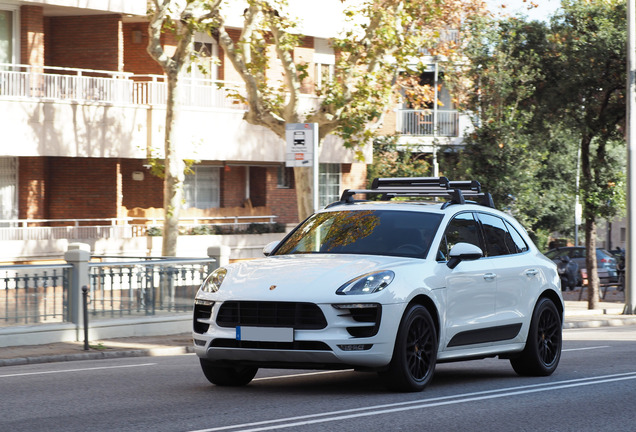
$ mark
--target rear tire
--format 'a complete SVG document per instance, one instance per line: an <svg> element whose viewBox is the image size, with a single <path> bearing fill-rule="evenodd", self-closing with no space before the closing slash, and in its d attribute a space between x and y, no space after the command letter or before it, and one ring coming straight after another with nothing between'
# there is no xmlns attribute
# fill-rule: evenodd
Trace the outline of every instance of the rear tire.
<svg viewBox="0 0 636 432"><path fill-rule="evenodd" d="M525 348L519 357L512 358L510 361L513 368L518 375L525 376L550 376L556 369L560 360L562 345L562 322L561 317L554 303L549 298L542 298L536 305L531 322Z"/></svg>
<svg viewBox="0 0 636 432"><path fill-rule="evenodd" d="M257 367L242 366L232 367L223 367L217 366L213 363L205 359L200 358L200 362L203 373L210 383L220 386L243 386L248 384L254 377L258 371Z"/></svg>
<svg viewBox="0 0 636 432"><path fill-rule="evenodd" d="M400 324L397 335L392 359L387 371L379 373L386 386L393 390L407 392L422 391L432 379L436 363L438 346L437 332L431 315L424 306L417 304L411 306L404 315Z"/></svg>

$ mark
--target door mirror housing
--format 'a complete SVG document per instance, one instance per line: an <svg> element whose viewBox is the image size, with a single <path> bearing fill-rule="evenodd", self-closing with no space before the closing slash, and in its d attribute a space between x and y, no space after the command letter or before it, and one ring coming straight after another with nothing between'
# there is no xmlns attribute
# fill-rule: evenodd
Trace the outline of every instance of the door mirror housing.
<svg viewBox="0 0 636 432"><path fill-rule="evenodd" d="M454 269L461 261L468 260L476 260L483 257L483 251L478 247L472 244L460 242L452 247L449 254L450 258L446 265L451 269Z"/></svg>

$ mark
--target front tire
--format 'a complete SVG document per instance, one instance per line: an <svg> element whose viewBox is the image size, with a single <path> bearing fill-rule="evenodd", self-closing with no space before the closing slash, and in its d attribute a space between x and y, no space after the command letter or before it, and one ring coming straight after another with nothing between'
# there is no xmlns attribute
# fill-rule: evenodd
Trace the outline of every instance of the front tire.
<svg viewBox="0 0 636 432"><path fill-rule="evenodd" d="M561 317L554 303L549 298L541 298L534 310L527 339L525 348L519 357L512 358L510 361L513 368L518 375L525 376L550 376L556 369L560 360L562 345L562 322Z"/></svg>
<svg viewBox="0 0 636 432"><path fill-rule="evenodd" d="M417 304L411 306L404 315L400 324L397 335L392 359L387 370L379 374L389 388L393 390L408 392L422 391L433 377L437 356L438 344L436 328L429 312L424 306Z"/></svg>
<svg viewBox="0 0 636 432"><path fill-rule="evenodd" d="M248 384L254 377L258 371L257 367L240 366L236 367L225 367L217 366L213 363L205 359L200 358L200 362L203 373L210 383L220 386L243 386Z"/></svg>

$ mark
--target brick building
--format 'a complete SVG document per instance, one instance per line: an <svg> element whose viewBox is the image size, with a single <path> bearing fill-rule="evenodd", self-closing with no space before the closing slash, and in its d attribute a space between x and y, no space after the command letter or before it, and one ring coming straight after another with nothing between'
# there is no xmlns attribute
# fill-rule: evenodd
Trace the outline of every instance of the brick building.
<svg viewBox="0 0 636 432"><path fill-rule="evenodd" d="M126 218L133 211L162 208L163 182L148 170L150 156L162 153L165 125L165 85L160 67L146 52L147 41L146 0L112 1L89 0L80 3L58 0L0 1L0 126L3 132L0 142L0 220L28 220ZM186 179L184 208L211 210L229 208L239 214L246 208L273 215L282 223L298 223L295 191L290 168L285 167L284 142L267 129L247 124L242 118L245 108L233 103L213 83L220 81L233 84L240 80L212 37L201 35L196 38L197 48L220 58L219 66L210 61L207 77L192 71L188 99L182 106L193 145L184 151L184 157L198 161ZM345 187L365 187L367 165L354 161L353 153L344 149L335 137L329 137L321 148L321 205L334 200ZM310 98L315 78L334 65L334 57L325 34L308 34L295 52L295 59L310 63L310 78L303 89ZM163 43L168 46L173 43L167 36Z"/></svg>

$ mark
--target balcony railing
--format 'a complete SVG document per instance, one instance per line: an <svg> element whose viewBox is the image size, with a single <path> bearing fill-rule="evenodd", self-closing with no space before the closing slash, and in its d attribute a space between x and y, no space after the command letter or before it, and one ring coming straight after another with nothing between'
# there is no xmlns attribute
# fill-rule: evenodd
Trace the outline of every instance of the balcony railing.
<svg viewBox="0 0 636 432"><path fill-rule="evenodd" d="M396 129L399 134L417 136L428 136L455 137L459 136L459 112L455 110L438 110L435 112L432 110L412 110L406 109L397 111L397 122Z"/></svg>
<svg viewBox="0 0 636 432"><path fill-rule="evenodd" d="M151 219L145 218L109 218L97 219L38 219L0 220L0 241L26 241L31 240L40 241L60 239L75 240L102 239L126 239L153 235L153 231L159 233L164 221L158 218ZM180 233L191 233L195 228L200 232L204 232L203 227L211 228L216 227L220 228L229 227L238 232L253 224L273 224L278 216L272 215L252 215L250 216L226 216L182 217L179 224Z"/></svg>
<svg viewBox="0 0 636 432"><path fill-rule="evenodd" d="M7 97L25 99L44 99L58 101L62 100L86 103L132 104L137 105L165 105L167 98L167 86L163 75L138 75L122 72L43 66L0 64L0 97ZM245 110L246 106L230 96L229 93L240 93L243 87L237 83L183 77L180 82L181 98L180 103L185 106Z"/></svg>

